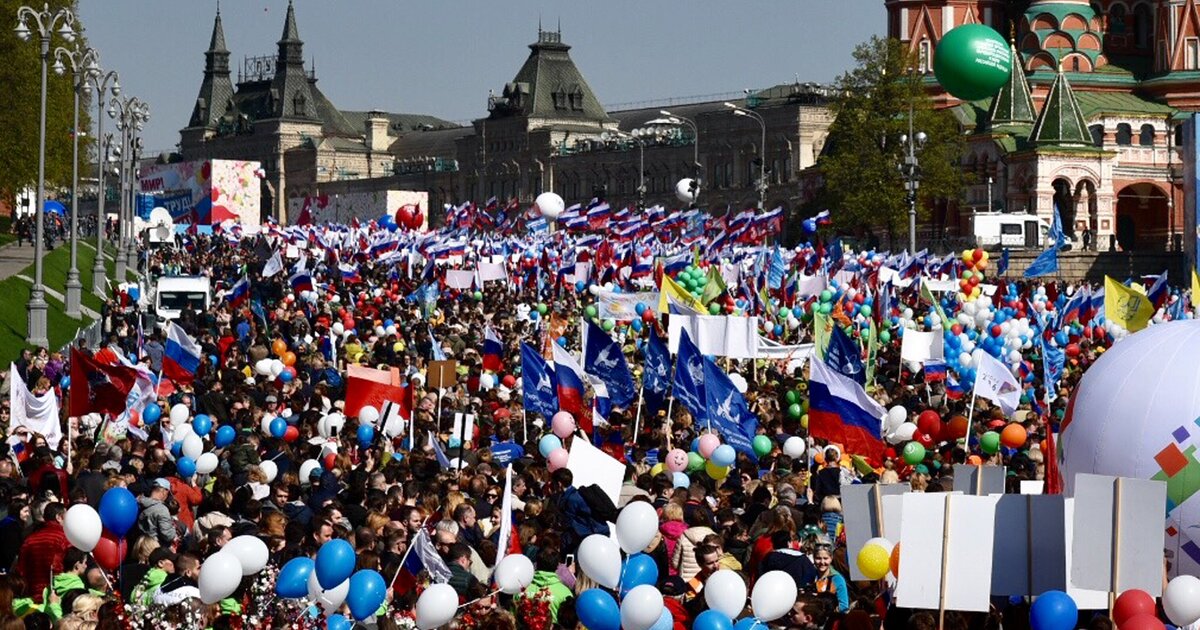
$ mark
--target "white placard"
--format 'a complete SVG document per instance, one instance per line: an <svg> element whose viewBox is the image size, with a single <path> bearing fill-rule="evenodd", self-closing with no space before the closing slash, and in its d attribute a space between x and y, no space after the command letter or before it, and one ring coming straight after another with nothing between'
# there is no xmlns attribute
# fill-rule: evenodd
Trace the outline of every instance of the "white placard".
<svg viewBox="0 0 1200 630"><path fill-rule="evenodd" d="M1067 586L1065 533L1067 524L1064 505L1065 499L1060 495L1023 495L1009 494L1000 496L996 505L992 581L992 594L998 596L1032 596L1051 590L1065 590Z"/></svg>
<svg viewBox="0 0 1200 630"><path fill-rule="evenodd" d="M573 474L573 486L577 488L593 484L597 485L608 495L615 505L619 505L620 492L625 472L625 465L592 445L587 438L575 437L571 442L567 467Z"/></svg>
<svg viewBox="0 0 1200 630"><path fill-rule="evenodd" d="M469 289L473 286L475 278L475 273L470 270L446 270L446 285L451 288L460 290Z"/></svg>
<svg viewBox="0 0 1200 630"><path fill-rule="evenodd" d="M853 558L868 540L875 537L883 537L893 542L899 541L898 529L894 532L888 528L884 500L890 495L899 495L906 491L906 486L898 484L853 484L842 486L841 495L848 553ZM853 581L866 580L855 562L850 564L850 574Z"/></svg>
<svg viewBox="0 0 1200 630"><path fill-rule="evenodd" d="M897 605L906 608L940 609L942 601L942 562L946 563L946 583L944 589L944 607L948 610L987 612L990 606L993 532L996 496L969 496L941 493L907 493L903 497L900 573L896 588ZM947 503L949 507L949 523L945 519ZM943 545L943 536L948 527L948 534Z"/></svg>
<svg viewBox="0 0 1200 630"><path fill-rule="evenodd" d="M1163 573L1163 554L1165 539L1164 517L1166 504L1166 482L1086 474L1078 474L1075 479L1075 503L1073 553L1074 562L1070 576L1072 584L1080 588L1121 593L1131 589L1144 590L1153 597L1161 596ZM1113 580L1113 554L1118 555L1119 571ZM1119 539L1114 541L1114 522L1119 525Z"/></svg>

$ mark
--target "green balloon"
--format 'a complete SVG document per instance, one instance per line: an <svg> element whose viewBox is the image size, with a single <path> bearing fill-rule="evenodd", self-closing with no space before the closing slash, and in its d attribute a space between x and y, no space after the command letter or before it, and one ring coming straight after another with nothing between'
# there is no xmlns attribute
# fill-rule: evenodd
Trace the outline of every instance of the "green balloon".
<svg viewBox="0 0 1200 630"><path fill-rule="evenodd" d="M607 332L613 330L615 326L614 320L605 319L602 324L602 329Z"/></svg>
<svg viewBox="0 0 1200 630"><path fill-rule="evenodd" d="M768 454L772 451L773 445L771 439L765 435L759 435L754 438L752 445L754 451L757 456L762 457Z"/></svg>
<svg viewBox="0 0 1200 630"><path fill-rule="evenodd" d="M720 313L720 305L715 302L709 304L708 310L711 315L716 315Z"/></svg>
<svg viewBox="0 0 1200 630"><path fill-rule="evenodd" d="M864 317L868 317L872 314L870 306L864 304L860 308L860 312Z"/></svg>
<svg viewBox="0 0 1200 630"><path fill-rule="evenodd" d="M799 418L802 414L802 410L801 405L796 403L791 403L788 408L788 415L793 418Z"/></svg>
<svg viewBox="0 0 1200 630"><path fill-rule="evenodd" d="M1002 36L990 27L979 24L968 24L957 27L946 33L936 47L934 59L934 73L940 84L951 94L960 99L970 101L979 100L995 94L1009 79L1013 69L1013 63L1010 46Z"/></svg>
<svg viewBox="0 0 1200 630"><path fill-rule="evenodd" d="M888 343L891 339L891 335L889 331L885 330L880 332L879 337L880 341L884 343Z"/></svg>
<svg viewBox="0 0 1200 630"><path fill-rule="evenodd" d="M477 301L479 301L483 299L483 293L480 291L475 291L473 295L474 299Z"/></svg>
<svg viewBox="0 0 1200 630"><path fill-rule="evenodd" d="M832 298L832 292L828 290L822 290L819 296L820 302L825 303L830 302Z"/></svg>
<svg viewBox="0 0 1200 630"><path fill-rule="evenodd" d="M698 471L704 467L705 463L705 459L698 453L693 451L688 453L688 464L686 470L688 473Z"/></svg>
<svg viewBox="0 0 1200 630"><path fill-rule="evenodd" d="M832 306L829 302L825 302L820 305L819 310L821 314L825 315L829 315L832 310Z"/></svg>
<svg viewBox="0 0 1200 630"><path fill-rule="evenodd" d="M585 307L585 315L589 318L595 318L598 313L597 309L595 305L589 305Z"/></svg>
<svg viewBox="0 0 1200 630"><path fill-rule="evenodd" d="M789 404L793 404L798 403L800 398L796 391L792 390L786 391L785 398Z"/></svg>
<svg viewBox="0 0 1200 630"><path fill-rule="evenodd" d="M911 466L915 466L924 460L926 453L925 447L918 442L914 441L910 441L903 448L902 456L905 463Z"/></svg>
<svg viewBox="0 0 1200 630"><path fill-rule="evenodd" d="M544 303L538 303L537 310L539 314L544 315L548 310L548 306Z"/></svg>
<svg viewBox="0 0 1200 630"><path fill-rule="evenodd" d="M983 451L988 454L995 454L999 449L1001 440L999 434L993 431L989 431L980 436L980 446Z"/></svg>

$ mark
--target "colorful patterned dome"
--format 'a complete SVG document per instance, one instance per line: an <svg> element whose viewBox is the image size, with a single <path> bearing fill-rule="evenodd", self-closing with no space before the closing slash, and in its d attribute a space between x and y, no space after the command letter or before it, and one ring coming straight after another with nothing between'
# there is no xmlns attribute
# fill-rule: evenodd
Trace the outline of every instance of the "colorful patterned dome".
<svg viewBox="0 0 1200 630"><path fill-rule="evenodd" d="M1090 72L1108 63L1103 53L1103 20L1086 0L1062 0L1044 1L1040 0L1033 3L1025 13L1022 20L1019 47L1025 67L1029 71L1041 69L1056 70L1060 63L1066 72Z"/></svg>

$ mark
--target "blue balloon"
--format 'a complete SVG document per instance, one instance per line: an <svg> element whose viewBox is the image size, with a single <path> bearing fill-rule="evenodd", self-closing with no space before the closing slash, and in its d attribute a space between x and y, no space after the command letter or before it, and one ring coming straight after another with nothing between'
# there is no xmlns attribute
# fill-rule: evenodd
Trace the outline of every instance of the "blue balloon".
<svg viewBox="0 0 1200 630"><path fill-rule="evenodd" d="M461 443L462 443L461 439L457 436L451 436L448 441L448 448L457 448L461 447Z"/></svg>
<svg viewBox="0 0 1200 630"><path fill-rule="evenodd" d="M67 376L63 376L60 381L60 387L64 390L69 389L71 381L69 375Z"/></svg>
<svg viewBox="0 0 1200 630"><path fill-rule="evenodd" d="M191 424L194 432L201 437L206 436L211 431L213 423L210 417L204 414L200 414L194 417Z"/></svg>
<svg viewBox="0 0 1200 630"><path fill-rule="evenodd" d="M173 442L170 450L173 456L177 459L182 456L182 441Z"/></svg>
<svg viewBox="0 0 1200 630"><path fill-rule="evenodd" d="M316 573L318 582L323 589L330 589L336 587L349 578L354 571L356 563L356 554L352 545L344 539L333 539L322 545L316 556L314 569Z"/></svg>
<svg viewBox="0 0 1200 630"><path fill-rule="evenodd" d="M607 592L598 588L590 588L579 595L576 604L576 612L580 622L589 630L620 630L620 612L616 600Z"/></svg>
<svg viewBox="0 0 1200 630"><path fill-rule="evenodd" d="M699 453L699 436L693 438L692 443L691 441L689 451Z"/></svg>
<svg viewBox="0 0 1200 630"><path fill-rule="evenodd" d="M755 630L768 628L766 624L753 617L745 617L741 619L733 626L734 630Z"/></svg>
<svg viewBox="0 0 1200 630"><path fill-rule="evenodd" d="M314 569L314 561L307 557L297 557L287 562L280 571L276 579L275 593L280 597L287 598L300 598L308 596L308 583L310 576Z"/></svg>
<svg viewBox="0 0 1200 630"><path fill-rule="evenodd" d="M577 281L575 284L576 291L581 293L585 290L587 286L584 281Z"/></svg>
<svg viewBox="0 0 1200 630"><path fill-rule="evenodd" d="M560 448L562 448L562 442L558 437L552 434L546 434L540 438L538 445L539 452L543 457L548 458L551 453Z"/></svg>
<svg viewBox="0 0 1200 630"><path fill-rule="evenodd" d="M565 336L561 336L557 339L557 344L558 342L559 346L565 348L567 345L568 341Z"/></svg>
<svg viewBox="0 0 1200 630"><path fill-rule="evenodd" d="M155 402L149 402L142 411L142 419L144 423L148 425L156 422L161 418L162 410L160 406Z"/></svg>
<svg viewBox="0 0 1200 630"><path fill-rule="evenodd" d="M722 444L713 451L710 456L710 461L717 466L724 467L732 465L736 458L736 452L733 447L727 444Z"/></svg>
<svg viewBox="0 0 1200 630"><path fill-rule="evenodd" d="M227 446L236 440L237 432L233 426L227 425L222 425L217 432L214 441L215 446L219 448Z"/></svg>
<svg viewBox="0 0 1200 630"><path fill-rule="evenodd" d="M642 319L635 319L631 321L631 326L634 331L640 333L643 329Z"/></svg>
<svg viewBox="0 0 1200 630"><path fill-rule="evenodd" d="M642 316L646 309L646 305L640 302L635 305L635 312L639 317Z"/></svg>
<svg viewBox="0 0 1200 630"><path fill-rule="evenodd" d="M326 630L352 630L354 624L344 616L340 614L332 614L327 620ZM346 599L349 600L349 594Z"/></svg>
<svg viewBox="0 0 1200 630"><path fill-rule="evenodd" d="M671 630L674 626L674 620L673 616L665 606L658 620L651 626L650 630Z"/></svg>
<svg viewBox="0 0 1200 630"><path fill-rule="evenodd" d="M376 570L360 570L351 575L349 589L345 600L354 619L361 621L374 615L386 598L388 587L384 579Z"/></svg>
<svg viewBox="0 0 1200 630"><path fill-rule="evenodd" d="M281 372L279 376L280 381L284 383L290 383L294 378L294 377L291 371L286 370Z"/></svg>
<svg viewBox="0 0 1200 630"><path fill-rule="evenodd" d="M364 424L357 427L357 438L360 445L365 448L373 442L375 435L375 431L373 427L369 425Z"/></svg>
<svg viewBox="0 0 1200 630"><path fill-rule="evenodd" d="M271 435L276 438L282 438L286 432L287 426L286 420L280 417L273 418L269 425L269 430Z"/></svg>
<svg viewBox="0 0 1200 630"><path fill-rule="evenodd" d="M1030 622L1032 630L1071 630L1076 627L1078 619L1078 608L1073 599L1065 592L1053 590L1042 593L1035 601L1030 610Z"/></svg>
<svg viewBox="0 0 1200 630"><path fill-rule="evenodd" d="M529 314L529 317L531 321L537 321L540 316L540 315L536 310L532 310Z"/></svg>
<svg viewBox="0 0 1200 630"><path fill-rule="evenodd" d="M191 478L196 472L196 463L192 458L184 456L179 458L176 463L178 472L181 478Z"/></svg>
<svg viewBox="0 0 1200 630"><path fill-rule="evenodd" d="M138 513L138 507L136 499L130 491L123 487L113 487L106 491L102 496L99 507L99 513L103 526L119 538L123 538L136 522Z"/></svg>
<svg viewBox="0 0 1200 630"><path fill-rule="evenodd" d="M692 626L693 630L733 630L733 624L731 620L721 612L709 609L701 613L696 618Z"/></svg>
<svg viewBox="0 0 1200 630"><path fill-rule="evenodd" d="M391 319L385 319L383 323L385 329L394 325L394 321Z"/></svg>
<svg viewBox="0 0 1200 630"><path fill-rule="evenodd" d="M656 562L648 555L644 553L637 553L629 556L623 564L620 581L620 593L622 598L632 589L638 586L648 584L656 584L658 579L658 570Z"/></svg>
<svg viewBox="0 0 1200 630"><path fill-rule="evenodd" d="M672 473L672 483L674 488L686 488L690 487L690 479L685 472L680 471Z"/></svg>

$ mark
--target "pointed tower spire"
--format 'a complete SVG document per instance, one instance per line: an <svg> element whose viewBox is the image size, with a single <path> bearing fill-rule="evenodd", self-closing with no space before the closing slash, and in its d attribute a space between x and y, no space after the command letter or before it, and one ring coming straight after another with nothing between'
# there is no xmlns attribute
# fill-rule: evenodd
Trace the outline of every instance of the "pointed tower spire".
<svg viewBox="0 0 1200 630"><path fill-rule="evenodd" d="M219 1L217 7L212 34L208 51L209 54L216 53L228 53L224 34Z"/></svg>
<svg viewBox="0 0 1200 630"><path fill-rule="evenodd" d="M209 48L205 53L205 64L204 77L188 127L216 128L221 118L226 112L231 103L234 91L230 77L230 53L226 47L220 10L218 2Z"/></svg>
<svg viewBox="0 0 1200 630"><path fill-rule="evenodd" d="M293 2L289 0L283 32L281 38L278 42L279 61L285 63L303 64L302 50L303 43L299 36L297 27Z"/></svg>
<svg viewBox="0 0 1200 630"><path fill-rule="evenodd" d="M1088 128L1072 89L1064 74L1060 62L1055 80L1051 87L1044 106L1032 130L1030 138L1037 146L1090 146L1092 142Z"/></svg>
<svg viewBox="0 0 1200 630"><path fill-rule="evenodd" d="M1033 124L1038 115L1033 103L1027 78L1020 65L1020 56L1016 49L1015 44L1010 42L1010 46L1013 62L1013 68L1009 79L994 98L989 111L989 128L1011 124Z"/></svg>

